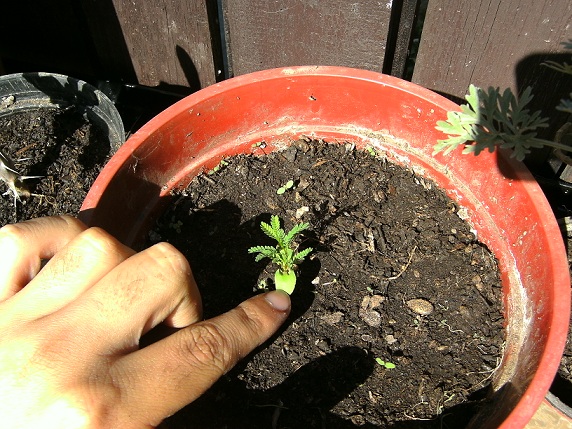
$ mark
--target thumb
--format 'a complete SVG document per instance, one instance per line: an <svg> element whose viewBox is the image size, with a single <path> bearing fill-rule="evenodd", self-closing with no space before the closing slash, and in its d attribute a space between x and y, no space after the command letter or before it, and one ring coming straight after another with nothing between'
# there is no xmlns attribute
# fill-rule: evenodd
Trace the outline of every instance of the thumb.
<svg viewBox="0 0 572 429"><path fill-rule="evenodd" d="M121 359L118 371L130 385L125 388L127 406L132 416L140 416L149 424L158 424L162 420L196 399L201 395L240 360L273 335L286 319L290 311L290 297L282 291L274 291L256 296L244 302L234 309L218 317L191 325L162 340Z"/></svg>

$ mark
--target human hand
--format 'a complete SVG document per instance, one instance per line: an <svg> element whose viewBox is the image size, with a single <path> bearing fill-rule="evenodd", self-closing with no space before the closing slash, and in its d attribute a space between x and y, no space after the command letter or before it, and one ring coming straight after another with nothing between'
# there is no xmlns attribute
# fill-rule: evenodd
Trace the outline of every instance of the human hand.
<svg viewBox="0 0 572 429"><path fill-rule="evenodd" d="M0 399L0 427L16 428L94 428L151 428L198 397L239 360L271 336L285 320L291 308L288 295L277 291L253 297L227 313L203 322L200 296L188 264L184 257L169 244L160 243L137 254L100 229L87 227L72 217L51 217L6 226L0 229ZM143 348L138 347L141 336L162 322L174 328L181 328L171 335ZM48 262L42 269L42 259Z"/></svg>

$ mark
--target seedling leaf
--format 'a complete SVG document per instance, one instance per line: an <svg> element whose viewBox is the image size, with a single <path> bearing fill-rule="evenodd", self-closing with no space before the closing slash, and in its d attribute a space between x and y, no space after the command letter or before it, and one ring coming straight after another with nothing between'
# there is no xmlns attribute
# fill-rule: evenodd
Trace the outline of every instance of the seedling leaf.
<svg viewBox="0 0 572 429"><path fill-rule="evenodd" d="M385 367L387 369L392 369L396 368L396 365L394 363L382 360L382 359L378 357L376 358L375 359L376 363L377 363L381 366Z"/></svg>
<svg viewBox="0 0 572 429"><path fill-rule="evenodd" d="M290 295L292 294L295 288L296 282L296 276L293 270L288 273L282 273L279 269L275 273L274 277L276 289L284 291Z"/></svg>
<svg viewBox="0 0 572 429"><path fill-rule="evenodd" d="M272 259L274 255L276 250L274 247L270 246L256 246L248 249L249 254L250 253L258 253L258 255L256 255L255 259L256 263L265 257L271 258Z"/></svg>
<svg viewBox="0 0 572 429"><path fill-rule="evenodd" d="M295 224L294 226L286 235L284 238L284 245L285 247L290 246L291 243L295 236L296 236L303 231L309 228L309 224L305 223Z"/></svg>
<svg viewBox="0 0 572 429"><path fill-rule="evenodd" d="M284 185L277 190L277 194L280 195L284 194L287 191L285 190L291 189L294 185L294 181L292 180L288 180Z"/></svg>
<svg viewBox="0 0 572 429"><path fill-rule="evenodd" d="M294 254L293 257L294 262L297 264L303 261L307 255L313 251L313 249L311 248L307 248L303 250Z"/></svg>

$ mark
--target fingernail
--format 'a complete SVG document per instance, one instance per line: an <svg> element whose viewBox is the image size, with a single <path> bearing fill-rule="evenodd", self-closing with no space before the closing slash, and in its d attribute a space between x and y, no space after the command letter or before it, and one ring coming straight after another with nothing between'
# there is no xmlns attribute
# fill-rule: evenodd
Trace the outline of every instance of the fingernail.
<svg viewBox="0 0 572 429"><path fill-rule="evenodd" d="M277 310L282 312L290 310L290 298L288 294L284 292L279 290L275 290L267 293L265 298L270 304L273 308Z"/></svg>

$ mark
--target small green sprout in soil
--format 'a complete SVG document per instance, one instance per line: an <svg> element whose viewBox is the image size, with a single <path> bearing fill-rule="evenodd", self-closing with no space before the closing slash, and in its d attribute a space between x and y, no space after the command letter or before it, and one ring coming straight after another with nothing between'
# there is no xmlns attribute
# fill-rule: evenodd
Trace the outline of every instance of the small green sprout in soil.
<svg viewBox="0 0 572 429"><path fill-rule="evenodd" d="M229 165L228 161L222 159L217 166L216 166L211 170L207 173L209 174L213 174L216 173L222 169L223 168Z"/></svg>
<svg viewBox="0 0 572 429"><path fill-rule="evenodd" d="M379 358L375 358L376 363L377 363L381 366L385 367L387 369L392 369L396 368L396 365L394 363L387 361L385 361L378 357Z"/></svg>
<svg viewBox="0 0 572 429"><path fill-rule="evenodd" d="M182 225L183 227L183 222L179 220L175 220L173 217L170 223L169 222L169 227L175 231L180 234L182 230L181 229Z"/></svg>
<svg viewBox="0 0 572 429"><path fill-rule="evenodd" d="M254 148L258 148L262 149L266 148L267 145L265 141L262 141L255 143L251 146L254 150Z"/></svg>
<svg viewBox="0 0 572 429"><path fill-rule="evenodd" d="M303 261L308 254L314 250L310 247L303 250L299 251L293 246L295 237L300 233L308 228L310 224L304 223L296 224L289 232L285 232L281 227L279 217L272 214L270 224L262 221L260 225L263 232L268 236L277 242L277 246L255 246L248 249L248 253L257 253L255 260L259 261L264 258L268 258L278 266L274 276L275 285L276 289L284 291L289 294L292 294L295 288L296 282L295 266Z"/></svg>
<svg viewBox="0 0 572 429"><path fill-rule="evenodd" d="M292 180L288 180L286 183L277 190L277 194L280 195L284 194L287 190L291 189L294 185L294 181Z"/></svg>
<svg viewBox="0 0 572 429"><path fill-rule="evenodd" d="M438 121L436 129L448 134L448 138L439 141L434 147L434 155L442 151L447 154L461 145L465 145L463 154L472 153L477 155L486 149L492 153L497 147L512 149L512 156L521 162L530 153L532 148L540 148L546 146L566 151L570 150L569 146L550 140L542 139L537 137L538 129L548 127L548 119L541 117L541 111L536 111L531 113L527 106L532 99L532 89L528 86L518 98L511 90L507 88L501 93L499 88L488 87L488 91L470 84L469 92L465 97L467 104L460 105L462 111L449 111L446 121ZM546 62L543 65L572 76L572 66L566 63ZM572 114L572 92L571 99L563 99L556 109ZM572 39L564 43L565 49L572 49Z"/></svg>

